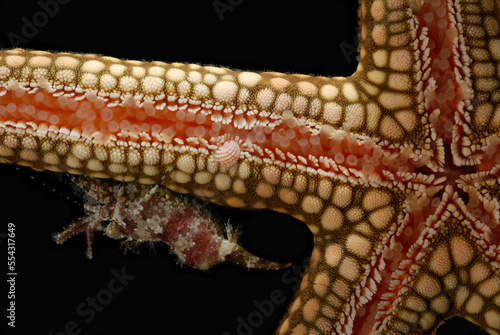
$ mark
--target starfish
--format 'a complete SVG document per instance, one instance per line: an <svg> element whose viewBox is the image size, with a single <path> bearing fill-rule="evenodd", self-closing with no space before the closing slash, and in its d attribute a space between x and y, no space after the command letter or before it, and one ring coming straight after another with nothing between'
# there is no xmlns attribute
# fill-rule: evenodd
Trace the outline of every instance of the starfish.
<svg viewBox="0 0 500 335"><path fill-rule="evenodd" d="M361 1L360 64L356 73L349 78L329 78L273 73L234 72L228 69L177 64L123 62L91 55L55 54L19 50L3 51L0 73L3 81L1 151L3 161L32 167L149 184L160 182L178 193L190 193L227 206L284 211L305 222L314 235L315 246L301 285L278 333L431 333L441 321L452 315L461 315L494 334L500 330L498 248L497 152L499 148L497 111L498 1L425 1Z"/></svg>

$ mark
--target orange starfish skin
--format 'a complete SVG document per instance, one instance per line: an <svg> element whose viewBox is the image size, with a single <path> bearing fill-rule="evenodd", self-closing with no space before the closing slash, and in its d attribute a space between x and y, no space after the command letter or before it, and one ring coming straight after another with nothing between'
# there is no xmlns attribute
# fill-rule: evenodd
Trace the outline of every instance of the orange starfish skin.
<svg viewBox="0 0 500 335"><path fill-rule="evenodd" d="M17 51L3 51L0 73L5 86L1 99L0 154L4 162L143 183L156 183L166 173L165 186L182 193L189 192L217 203L236 207L265 208L286 212L305 222L316 237L310 265L279 333L404 334L431 333L440 321L452 315L462 315L492 333L500 332L500 292L497 183L498 111L498 1L424 1L361 1L361 64L351 78L317 78L266 73L259 74L196 66L136 63L94 56ZM217 160L225 143L239 144L239 158L226 161Z"/></svg>

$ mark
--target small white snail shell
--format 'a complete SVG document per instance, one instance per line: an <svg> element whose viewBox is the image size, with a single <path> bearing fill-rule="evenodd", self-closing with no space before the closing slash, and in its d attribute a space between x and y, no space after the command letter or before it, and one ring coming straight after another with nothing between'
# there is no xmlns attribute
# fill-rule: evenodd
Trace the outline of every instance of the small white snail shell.
<svg viewBox="0 0 500 335"><path fill-rule="evenodd" d="M220 165L228 167L234 165L239 159L241 150L240 146L237 141L232 140L224 142L224 143L217 151L215 155L215 159Z"/></svg>

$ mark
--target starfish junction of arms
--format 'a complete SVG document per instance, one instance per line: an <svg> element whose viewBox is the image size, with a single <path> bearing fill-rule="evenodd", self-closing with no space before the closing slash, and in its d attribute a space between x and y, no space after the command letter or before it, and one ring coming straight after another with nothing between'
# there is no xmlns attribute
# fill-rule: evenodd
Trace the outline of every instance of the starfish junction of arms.
<svg viewBox="0 0 500 335"><path fill-rule="evenodd" d="M351 76L329 78L268 72L256 73L176 63L126 61L94 55L17 50L2 50L0 64L0 161L28 166L38 170L53 170L136 183L147 186L122 186L150 190L137 198L140 206L154 198L157 183L179 193L188 193L224 206L255 209L267 208L287 213L305 222L314 235L314 248L301 285L277 333L282 334L431 334L443 319L460 314L492 334L500 334L500 206L499 202L500 122L500 8L497 0L364 0L360 2L360 50L358 70ZM121 236L141 240L138 232L119 220ZM155 240L162 230L154 225L140 232ZM65 233L104 229L98 224L86 225ZM112 189L113 185L96 181L86 186L90 194L95 186Z"/></svg>

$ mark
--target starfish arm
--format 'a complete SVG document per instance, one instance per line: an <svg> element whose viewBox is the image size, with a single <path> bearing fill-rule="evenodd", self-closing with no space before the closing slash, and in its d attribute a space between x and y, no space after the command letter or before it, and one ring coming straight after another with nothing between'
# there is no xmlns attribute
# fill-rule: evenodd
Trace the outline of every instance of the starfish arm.
<svg viewBox="0 0 500 335"><path fill-rule="evenodd" d="M34 51L13 50L2 52L1 79L3 83L1 102L0 154L3 161L43 169L149 184L160 182L180 194L189 192L217 203L235 207L270 208L295 215L299 219L316 225L318 213L324 212L335 184L349 179L361 184L369 179L381 185L384 170L412 169L409 150L402 154L391 146L383 147L369 138L383 122L366 120L368 114L357 101L366 100L354 79L335 78L331 79L272 73L237 72L226 69L183 64L141 63L91 55L53 54ZM356 134L346 130L356 128L363 130ZM402 140L406 133L401 130L397 135Z"/></svg>
<svg viewBox="0 0 500 335"><path fill-rule="evenodd" d="M354 76L332 78L237 71L222 68L174 63L123 61L110 57L18 50L2 51L0 78L2 84L1 137L0 157L5 161L33 167L150 184L158 182L167 173L164 184L181 193L189 192L230 206L258 208L267 207L295 214L303 221L309 203L322 201L315 185L306 181L318 179L318 187L328 190L332 185L326 180L335 175L378 179L384 170L409 171L416 165L436 166L442 158L442 151L432 152L421 93L422 70L420 46L415 43L417 21L408 7L395 3L385 7L380 1L373 4L361 2L361 62ZM317 178L318 169L325 172L326 178Z"/></svg>
<svg viewBox="0 0 500 335"><path fill-rule="evenodd" d="M20 50L0 51L0 162L24 165L39 170L61 171L146 185L161 183L177 193L189 193L225 206L256 209L267 208L290 214L306 223L314 235L315 247L301 286L278 333L401 334L430 334L443 319L460 314L493 333L499 333L499 218L498 163L500 118L498 60L500 56L499 5L497 0L361 0L360 5L360 65L350 78L327 78L269 72L257 73L190 64L127 61L105 56ZM88 221L68 233L86 232ZM113 203L113 199L104 197L100 203ZM243 256L234 254L236 262Z"/></svg>
<svg viewBox="0 0 500 335"><path fill-rule="evenodd" d="M308 185L308 180L316 179L317 172L306 168L310 164L331 172L340 170L331 156L329 143L334 140L338 160L343 162L350 144L344 131L331 140L332 127L326 122L312 122L332 108L341 122L345 113L336 101L345 99L341 90L357 95L350 84L344 84L342 79L313 78L308 76L265 73L235 72L227 69L180 64L142 63L92 55L52 54L34 51L12 50L2 52L1 78L2 82L1 139L1 161L30 166L38 170L46 169L149 184L158 182L166 174L164 184L181 193L190 192L217 202L239 207L297 207L306 192L314 191L316 185ZM296 189L283 197L275 193L279 183ZM353 167L363 164L353 156ZM367 144L365 151L373 151L373 144ZM298 170L288 174L284 168Z"/></svg>
<svg viewBox="0 0 500 335"><path fill-rule="evenodd" d="M498 334L500 329L500 267L498 262L499 252L498 246L491 246L491 230L472 215L458 195L451 187L447 187L436 210L425 222L425 227L416 242L412 245L398 269L392 276L392 282L387 293L383 297L383 313L378 314L377 333L388 333L422 334L431 332L440 321L454 315L460 315L477 324L492 334Z"/></svg>
<svg viewBox="0 0 500 335"><path fill-rule="evenodd" d="M423 88L425 80L430 76L430 61L427 44L428 37L415 13L422 13L422 8L412 1L360 1L359 15L360 19L360 45L358 69L351 78L361 93L366 119L362 126L353 132L359 131L380 140L376 142L388 150L402 152L411 151L410 159L415 167L425 165L437 171L444 163L444 153L441 139L437 138L434 127L429 122L429 115L426 111Z"/></svg>
<svg viewBox="0 0 500 335"><path fill-rule="evenodd" d="M499 86L499 71L498 73L500 42L499 22L500 12L498 1L460 1L455 5L460 14L457 18L458 35L455 49L461 50L456 52L457 65L456 78L459 84L457 92L465 92L463 101L457 106L454 118L452 150L454 163L458 165L471 165L484 164L483 168L487 166L486 162L497 156L494 149L498 142L500 113L498 107L498 103L500 95Z"/></svg>

